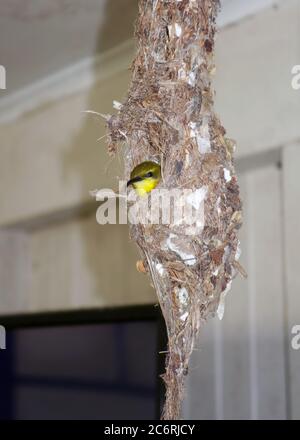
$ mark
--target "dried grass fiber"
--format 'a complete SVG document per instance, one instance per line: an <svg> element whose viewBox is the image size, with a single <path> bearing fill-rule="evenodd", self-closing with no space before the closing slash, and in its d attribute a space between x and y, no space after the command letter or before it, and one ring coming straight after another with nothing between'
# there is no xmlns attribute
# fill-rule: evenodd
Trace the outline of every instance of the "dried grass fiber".
<svg viewBox="0 0 300 440"><path fill-rule="evenodd" d="M205 225L200 233L195 229L193 234L186 234L185 226L159 225L131 225L131 236L140 249L153 282L166 323L169 341L166 369L164 376L166 387L166 401L163 413L163 419L179 419L184 389L184 379L188 372L189 360L199 328L208 316L222 311L223 300L240 265L237 261L239 257L239 243L237 233L242 221L241 204L238 185L233 163L234 142L225 137L225 131L213 109L214 94L211 84L211 78L215 69L213 58L216 28L216 17L219 7L219 0L140 0L138 21L136 26L137 52L132 67L132 78L127 98L117 113L108 119L109 150L113 155L121 143L125 167L124 173L126 180L134 166L146 160L158 160L162 165L163 177L160 188L188 188L205 192Z"/></svg>

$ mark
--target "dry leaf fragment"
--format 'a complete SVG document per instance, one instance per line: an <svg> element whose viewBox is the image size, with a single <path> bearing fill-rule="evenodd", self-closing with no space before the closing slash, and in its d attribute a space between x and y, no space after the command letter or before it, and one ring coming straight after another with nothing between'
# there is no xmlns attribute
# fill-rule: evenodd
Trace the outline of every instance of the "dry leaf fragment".
<svg viewBox="0 0 300 440"><path fill-rule="evenodd" d="M147 269L145 267L143 260L138 260L136 263L136 268L138 272L146 274L147 273Z"/></svg>

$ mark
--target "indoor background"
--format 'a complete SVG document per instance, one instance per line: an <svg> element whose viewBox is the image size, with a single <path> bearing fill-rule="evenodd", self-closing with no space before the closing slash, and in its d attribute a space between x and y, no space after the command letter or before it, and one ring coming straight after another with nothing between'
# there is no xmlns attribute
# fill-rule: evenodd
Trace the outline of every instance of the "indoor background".
<svg viewBox="0 0 300 440"><path fill-rule="evenodd" d="M112 161L106 153L105 126L100 116L83 113L87 110L111 114L113 100L122 101L126 95L130 77L129 66L134 54L133 29L137 11L137 0L0 0L0 63L6 69L6 90L0 90L0 314L54 311L156 303L155 293L146 277L136 271L135 263L140 256L129 239L127 225L98 225L95 217L97 206L88 192L93 189L117 188L122 169L119 157ZM248 280L237 278L227 299L223 321L211 320L203 329L193 357L187 384L187 395L184 406L184 417L198 419L271 419L300 418L300 351L291 349L292 327L300 323L300 280L299 275L300 225L300 91L292 88L292 67L300 64L300 0L224 0L216 49L216 108L229 136L237 141L236 161L244 204L244 225L241 231L242 253L241 261L248 273Z"/></svg>

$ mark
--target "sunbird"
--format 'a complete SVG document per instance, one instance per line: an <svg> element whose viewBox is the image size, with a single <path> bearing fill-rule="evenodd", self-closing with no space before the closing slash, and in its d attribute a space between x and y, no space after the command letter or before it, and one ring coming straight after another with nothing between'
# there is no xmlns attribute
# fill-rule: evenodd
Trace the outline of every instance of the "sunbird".
<svg viewBox="0 0 300 440"><path fill-rule="evenodd" d="M139 196L143 196L147 195L147 193L151 192L158 184L161 178L161 167L158 163L150 161L145 161L136 166L132 171L130 175L130 180L126 183L128 188L131 184Z"/></svg>

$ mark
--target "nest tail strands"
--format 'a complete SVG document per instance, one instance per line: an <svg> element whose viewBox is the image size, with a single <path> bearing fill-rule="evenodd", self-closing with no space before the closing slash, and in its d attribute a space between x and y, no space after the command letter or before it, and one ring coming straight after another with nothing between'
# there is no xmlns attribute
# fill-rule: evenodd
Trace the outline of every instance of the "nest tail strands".
<svg viewBox="0 0 300 440"><path fill-rule="evenodd" d="M144 258L143 266L151 276L166 323L168 335L168 353L165 373L163 377L166 385L166 399L163 415L163 419L179 419L184 390L184 381L188 371L188 364L200 326L212 314L222 315L224 298L240 265L237 261L240 253L237 232L241 225L241 204L238 185L233 163L234 142L225 136L226 132L213 110L214 95L211 84L211 78L215 69L213 57L216 27L216 17L219 7L219 0L140 0L138 21L136 26L137 52L132 65L132 78L127 98L116 114L108 118L109 150L113 155L118 147L122 147L126 180L130 181L130 173L137 165L146 161L160 162L161 166L161 179L157 188L172 189L176 188L192 190L191 204L196 207L204 201L204 225L188 227L182 224L148 224L131 225L131 237L137 244Z"/></svg>

